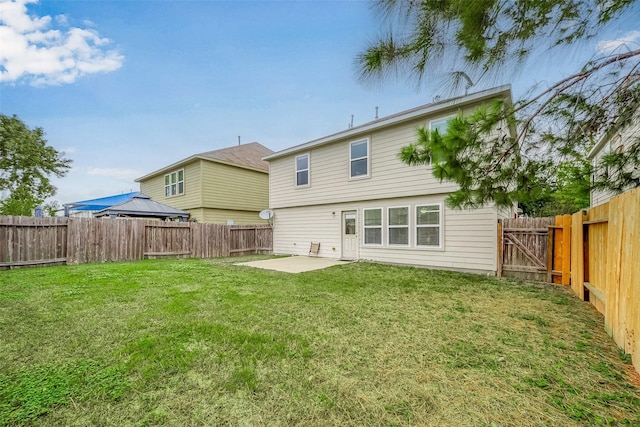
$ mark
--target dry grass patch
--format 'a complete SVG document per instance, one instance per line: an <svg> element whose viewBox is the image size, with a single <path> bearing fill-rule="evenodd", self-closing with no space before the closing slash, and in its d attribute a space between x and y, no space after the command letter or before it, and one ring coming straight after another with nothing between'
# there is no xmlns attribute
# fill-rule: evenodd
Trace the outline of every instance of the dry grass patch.
<svg viewBox="0 0 640 427"><path fill-rule="evenodd" d="M0 274L0 421L0 425L136 426L211 425L457 426L640 425L640 390L632 381L628 357L621 355L602 329L602 319L589 305L577 300L564 288L447 272L359 263L294 275L232 265L239 259L214 260L165 260L8 271Z"/></svg>

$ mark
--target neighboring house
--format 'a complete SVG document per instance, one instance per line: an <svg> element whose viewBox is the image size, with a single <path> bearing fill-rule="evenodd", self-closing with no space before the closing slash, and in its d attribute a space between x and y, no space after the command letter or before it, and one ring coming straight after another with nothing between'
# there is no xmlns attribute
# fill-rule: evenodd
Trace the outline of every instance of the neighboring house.
<svg viewBox="0 0 640 427"><path fill-rule="evenodd" d="M64 216L69 217L79 217L92 218L95 212L101 211L114 205L128 201L139 194L139 192L130 192L116 195L93 199L69 203L64 204Z"/></svg>
<svg viewBox="0 0 640 427"><path fill-rule="evenodd" d="M262 158L274 152L256 142L245 144L194 155L136 179L140 184L141 192L162 203L190 213L192 218L199 222L237 224L255 224L265 222L258 217L258 213L268 207L268 181L269 165Z"/></svg>
<svg viewBox="0 0 640 427"><path fill-rule="evenodd" d="M619 130L607 133L603 138L601 138L588 154L587 157L594 169L594 175L598 173L598 164L603 156L611 152L619 152L627 150L631 146L633 142L640 138L640 109L634 116L633 121ZM591 206L593 207L608 202L615 194L609 191L595 190L591 190Z"/></svg>
<svg viewBox="0 0 640 427"><path fill-rule="evenodd" d="M460 112L466 113L484 102L498 98L511 99L510 85L489 90L412 109L281 151L266 157L270 164L270 207L274 212L274 254L308 255L312 241L320 244L319 256L355 260L366 260L495 274L497 267L497 220L513 213L490 207L472 210L456 210L445 207L445 197L457 188L453 183L440 181L433 176L429 166L408 166L397 157L401 148L417 140L417 128L424 126L443 129L448 120ZM503 132L510 132L505 125Z"/></svg>

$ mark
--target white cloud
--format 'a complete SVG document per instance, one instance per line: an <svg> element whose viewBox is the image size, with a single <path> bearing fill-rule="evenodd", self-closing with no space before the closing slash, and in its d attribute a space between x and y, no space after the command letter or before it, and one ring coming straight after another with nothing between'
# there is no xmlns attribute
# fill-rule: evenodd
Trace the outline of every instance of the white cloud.
<svg viewBox="0 0 640 427"><path fill-rule="evenodd" d="M136 178L142 176L141 172L137 170L128 168L101 168L89 167L87 170L87 174L91 175L95 175L108 177L118 179L124 179L133 181Z"/></svg>
<svg viewBox="0 0 640 427"><path fill-rule="evenodd" d="M76 148L72 146L68 146L70 147L63 148L57 151L67 154L71 154L76 152Z"/></svg>
<svg viewBox="0 0 640 427"><path fill-rule="evenodd" d="M124 58L117 50L106 48L110 43L109 39L101 37L95 30L78 28L58 29L51 28L52 19L50 16L36 17L29 15L27 8L28 3L37 3L38 0L0 0L0 74L0 82L9 82L28 81L32 86L55 85L74 82L78 77L89 74L115 71L122 66ZM60 25L67 27L69 21L65 15L57 15L56 22Z"/></svg>
<svg viewBox="0 0 640 427"><path fill-rule="evenodd" d="M66 15L60 14L55 17L56 21L59 25L66 26L70 25L69 24L68 18Z"/></svg>
<svg viewBox="0 0 640 427"><path fill-rule="evenodd" d="M640 44L640 31L634 30L626 33L623 37L613 40L605 40L601 41L596 44L596 50L601 54L624 53L624 52L637 49Z"/></svg>

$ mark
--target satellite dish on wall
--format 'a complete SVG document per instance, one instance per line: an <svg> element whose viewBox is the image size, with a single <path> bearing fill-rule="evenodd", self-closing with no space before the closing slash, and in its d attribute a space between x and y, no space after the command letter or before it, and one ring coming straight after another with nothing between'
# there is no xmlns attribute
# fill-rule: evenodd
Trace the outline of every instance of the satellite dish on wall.
<svg viewBox="0 0 640 427"><path fill-rule="evenodd" d="M259 213L259 217L264 220L268 220L272 219L274 215L274 211L269 209L265 209L267 210L263 210Z"/></svg>

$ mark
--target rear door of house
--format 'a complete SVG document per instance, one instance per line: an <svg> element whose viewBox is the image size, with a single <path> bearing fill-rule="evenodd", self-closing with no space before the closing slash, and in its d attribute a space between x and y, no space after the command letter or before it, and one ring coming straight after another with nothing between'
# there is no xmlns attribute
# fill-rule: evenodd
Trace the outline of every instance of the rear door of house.
<svg viewBox="0 0 640 427"><path fill-rule="evenodd" d="M358 248L357 225L357 211L342 211L342 254L341 258L347 260L358 260Z"/></svg>

